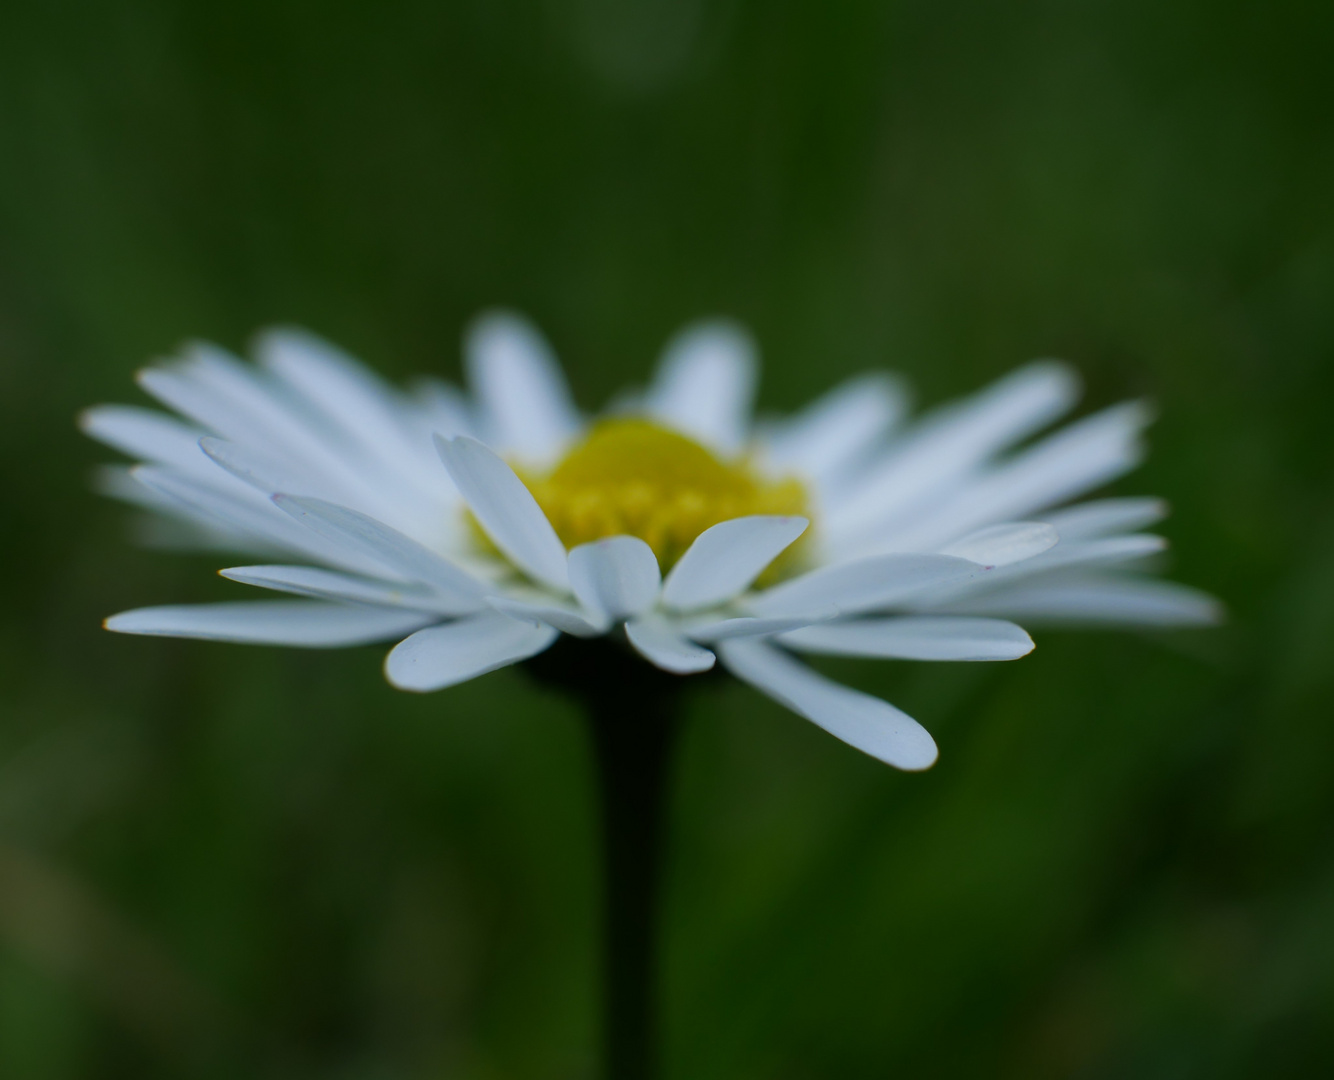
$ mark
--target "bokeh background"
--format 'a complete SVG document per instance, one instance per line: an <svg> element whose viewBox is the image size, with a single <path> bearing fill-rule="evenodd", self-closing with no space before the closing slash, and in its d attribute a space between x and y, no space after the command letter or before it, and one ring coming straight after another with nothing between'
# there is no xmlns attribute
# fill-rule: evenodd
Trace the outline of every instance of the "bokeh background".
<svg viewBox="0 0 1334 1080"><path fill-rule="evenodd" d="M928 406L1039 356L1065 356L1087 377L1086 410L1139 394L1159 402L1152 461L1113 490L1168 496L1175 577L1224 597L1232 616L1224 630L1164 635L1041 633L1034 655L1014 665L831 664L839 676L895 700L936 733L943 756L925 776L884 769L736 684L696 692L679 761L664 936L667 1074L676 1078L1069 1077L1308 1077L1334 1073L1334 110L1331 9L1308 0L816 3L679 0L320 4L305 0L52 0L0 8L0 1077L22 1080L229 1077L383 1080L593 1077L597 1066L596 851L585 736L577 711L511 670L426 698L391 691L378 673L382 649L314 653L112 637L98 620L125 607L241 594L212 575L218 559L145 552L128 540L129 511L88 493L88 470L111 455L74 432L75 411L93 401L139 401L132 370L193 336L241 349L256 328L283 321L312 327L396 378L424 371L457 377L461 329L484 306L511 304L533 315L558 349L585 408L647 373L663 340L688 318L728 313L754 328L766 361L762 406L789 410L848 374L885 365L907 373Z"/></svg>

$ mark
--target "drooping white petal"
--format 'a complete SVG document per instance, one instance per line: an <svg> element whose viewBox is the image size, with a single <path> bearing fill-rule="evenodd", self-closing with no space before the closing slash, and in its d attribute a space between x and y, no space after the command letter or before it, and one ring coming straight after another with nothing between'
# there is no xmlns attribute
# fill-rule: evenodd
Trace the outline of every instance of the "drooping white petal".
<svg viewBox="0 0 1334 1080"><path fill-rule="evenodd" d="M967 560L948 555L888 555L878 556L823 567L764 591L751 600L748 606L754 614L764 616L783 616L827 611L831 606L848 615L880 608L906 600L934 587L952 584L987 573L986 568Z"/></svg>
<svg viewBox="0 0 1334 1080"><path fill-rule="evenodd" d="M757 363L754 342L742 327L721 319L688 326L669 342L643 403L651 416L713 448L732 455L745 445L754 395Z"/></svg>
<svg viewBox="0 0 1334 1080"><path fill-rule="evenodd" d="M649 545L636 536L614 536L578 546L569 552L568 561L569 584L575 595L582 604L614 621L638 616L648 609L657 597L661 580L657 559Z"/></svg>
<svg viewBox="0 0 1334 1080"><path fill-rule="evenodd" d="M706 617L681 621L679 625L682 632L692 640L706 644L738 637L769 636L830 620L838 616L837 609L830 609L824 612L786 617L765 618L747 617Z"/></svg>
<svg viewBox="0 0 1334 1080"><path fill-rule="evenodd" d="M513 563L533 578L563 593L569 589L566 552L550 523L532 495L510 466L482 443L466 437L447 439L436 437L436 447L458 489L487 535Z"/></svg>
<svg viewBox="0 0 1334 1080"><path fill-rule="evenodd" d="M1033 625L1181 627L1214 625L1222 621L1225 613L1218 601L1204 592L1173 582L1124 574L1109 574L1029 580L975 598L967 597L940 609L1017 619Z"/></svg>
<svg viewBox="0 0 1334 1080"><path fill-rule="evenodd" d="M389 682L400 689L423 692L445 688L512 664L542 652L557 638L559 632L551 627L490 611L421 630L399 643L385 658L385 673Z"/></svg>
<svg viewBox="0 0 1334 1080"><path fill-rule="evenodd" d="M871 450L900 419L906 411L908 396L901 381L882 373L871 373L847 381L824 396L772 432L766 441L765 460L776 471L794 471L819 482L830 478Z"/></svg>
<svg viewBox="0 0 1334 1080"><path fill-rule="evenodd" d="M420 611L312 601L235 602L154 607L133 610L110 617L103 623L108 630L131 634L193 638L227 642L308 647L340 647L381 641L407 634L433 621L435 616Z"/></svg>
<svg viewBox="0 0 1334 1080"><path fill-rule="evenodd" d="M1027 560L1054 547L1060 538L1058 530L1048 523L1021 522L985 527L955 541L942 549L941 554L954 555L984 565L998 567Z"/></svg>
<svg viewBox="0 0 1334 1080"><path fill-rule="evenodd" d="M1165 500L1151 497L1126 497L1093 500L1045 513L1043 519L1052 524L1065 541L1093 539L1115 533L1133 531L1158 522L1167 516L1168 506Z"/></svg>
<svg viewBox="0 0 1334 1080"><path fill-rule="evenodd" d="M921 500L937 498L939 492L999 451L1040 428L1070 409L1079 394L1077 376L1066 365L1044 360L1021 368L970 399L944 407L925 419L885 452L821 521L825 532L834 538L861 535L908 511Z"/></svg>
<svg viewBox="0 0 1334 1080"><path fill-rule="evenodd" d="M920 770L930 767L937 759L937 748L930 734L916 721L887 702L828 680L777 648L757 639L738 639L719 643L718 652L724 664L734 675L845 742L879 760L904 770Z"/></svg>
<svg viewBox="0 0 1334 1080"><path fill-rule="evenodd" d="M663 590L662 602L669 608L686 611L714 606L736 596L748 588L765 568L805 531L809 523L806 518L794 516L749 516L724 521L702 532L668 574Z"/></svg>
<svg viewBox="0 0 1334 1080"><path fill-rule="evenodd" d="M538 331L526 319L508 312L492 312L477 319L465 337L465 358L470 384L483 410L487 441L501 450L532 462L548 462L580 430L581 422L556 359Z"/></svg>
<svg viewBox="0 0 1334 1080"><path fill-rule="evenodd" d="M905 616L899 617L832 622L791 631L778 638L781 644L804 651L838 655L932 661L996 661L1017 659L1032 651L1034 645L1028 634L1014 623L998 619L933 616Z"/></svg>
<svg viewBox="0 0 1334 1080"><path fill-rule="evenodd" d="M79 415L79 427L86 434L131 456L145 461L171 465L179 469L195 472L209 468L199 446L199 440L205 433L200 429L157 411L131 406L101 405L86 409Z"/></svg>
<svg viewBox="0 0 1334 1080"><path fill-rule="evenodd" d="M273 497L274 504L317 535L360 555L376 560L384 567L411 580L428 584L437 594L442 602L459 614L478 610L483 604L486 586L462 569L403 534L360 512L321 499L279 494Z"/></svg>
<svg viewBox="0 0 1334 1080"><path fill-rule="evenodd" d="M642 656L661 669L677 674L692 674L709 670L715 663L715 653L690 641L660 616L652 615L627 622L625 628L627 639Z"/></svg>
<svg viewBox="0 0 1334 1080"><path fill-rule="evenodd" d="M440 598L428 590L399 583L380 581L313 567L294 565L258 565L227 568L219 571L220 576L245 584L320 599L344 601L388 607L401 607L444 614L457 613L448 602L442 604Z"/></svg>
<svg viewBox="0 0 1334 1080"><path fill-rule="evenodd" d="M590 611L552 597L528 600L510 596L499 595L488 598L488 604L496 610L516 619L541 622L563 632L579 637L595 637L607 632L609 621L601 613Z"/></svg>

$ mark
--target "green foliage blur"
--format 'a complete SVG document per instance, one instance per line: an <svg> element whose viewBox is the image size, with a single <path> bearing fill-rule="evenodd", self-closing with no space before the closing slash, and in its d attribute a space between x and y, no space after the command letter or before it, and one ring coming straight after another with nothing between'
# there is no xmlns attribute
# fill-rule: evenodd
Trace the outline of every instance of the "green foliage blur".
<svg viewBox="0 0 1334 1080"><path fill-rule="evenodd" d="M904 707L937 735L942 759L923 776L894 773L734 683L696 691L678 764L664 929L666 1075L684 1080L921 1077L1229 1078L1334 1076L1334 77L1331 8L1305 1L892 2L577 0L317 4L309 0L52 0L0 8L0 993L0 1076L17 1080L583 1078L597 1073L597 855L585 733L575 708L511 670L420 698L385 685L378 648L326 653L124 638L100 630L101 617L132 606L247 595L213 575L219 560L144 550L129 537L130 511L88 493L89 469L115 456L77 435L73 416L86 403L141 400L133 369L194 336L240 350L258 327L295 322L329 337L392 377L459 373L460 330L479 309L502 303L530 313L556 345L585 408L646 375L663 340L686 319L728 313L753 327L766 358L761 405L788 411L851 373L886 365L908 375L926 406L972 389L1037 355L1069 358L1087 377L1086 409L1145 395L1160 406L1150 463L1113 490L1169 497L1173 576L1223 597L1232 617L1222 630L1173 634L1041 633L1033 656L1008 665L836 663L829 670Z"/></svg>

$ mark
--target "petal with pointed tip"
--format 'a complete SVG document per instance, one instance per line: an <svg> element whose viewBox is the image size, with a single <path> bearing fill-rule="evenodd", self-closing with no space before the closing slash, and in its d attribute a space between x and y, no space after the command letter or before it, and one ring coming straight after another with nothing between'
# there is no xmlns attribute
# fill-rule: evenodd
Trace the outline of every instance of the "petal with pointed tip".
<svg viewBox="0 0 1334 1080"><path fill-rule="evenodd" d="M565 548L534 498L510 466L482 443L464 436L447 439L435 436L436 447L458 489L488 536L512 562L531 577L562 592L569 590Z"/></svg>
<svg viewBox="0 0 1334 1080"><path fill-rule="evenodd" d="M312 601L261 601L151 607L133 610L105 619L105 628L120 633L205 639L216 641L310 647L338 647L377 642L407 634L435 620L433 616L418 611Z"/></svg>
<svg viewBox="0 0 1334 1080"><path fill-rule="evenodd" d="M716 605L736 596L748 588L770 563L805 531L809 523L806 518L794 516L750 516L721 522L702 532L668 574L663 590L663 605L679 610L696 610Z"/></svg>

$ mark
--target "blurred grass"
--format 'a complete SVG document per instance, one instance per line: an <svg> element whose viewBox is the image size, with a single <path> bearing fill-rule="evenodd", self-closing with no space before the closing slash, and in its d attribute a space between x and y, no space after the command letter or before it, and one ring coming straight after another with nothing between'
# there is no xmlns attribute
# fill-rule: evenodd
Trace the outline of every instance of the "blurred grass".
<svg viewBox="0 0 1334 1080"><path fill-rule="evenodd" d="M894 699L937 733L942 762L924 777L887 771L738 686L698 695L681 761L666 931L668 1064L677 1077L1310 1077L1334 1070L1334 594L1330 411L1334 346L1330 13L1311 3L745 4L655 0L369 5L56 1L0 11L0 459L6 580L0 595L0 1075L28 1080L223 1076L365 1078L590 1076L595 1062L594 855L582 732L576 714L509 671L424 699L392 692L378 676L379 650L310 654L110 637L97 622L126 606L240 593L213 578L214 561L141 552L125 541L126 512L85 492L86 469L107 456L72 431L75 410L97 400L137 400L132 369L194 335L239 348L256 328L279 320L311 326L392 375L458 372L459 329L482 306L518 305L550 333L585 407L645 373L666 334L701 313L735 314L754 327L766 355L762 405L787 410L849 373L884 364L908 373L927 404L970 389L1034 355L1067 356L1087 375L1089 407L1144 393L1162 406L1151 463L1118 487L1170 497L1176 576L1223 596L1234 618L1221 632L1154 637L1042 634L1036 654L1014 666L839 664L839 675Z"/></svg>

